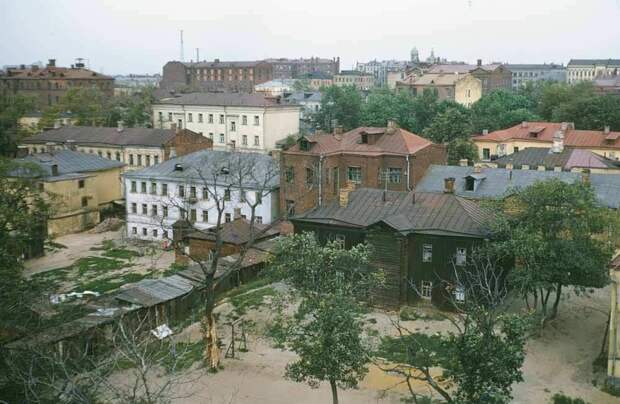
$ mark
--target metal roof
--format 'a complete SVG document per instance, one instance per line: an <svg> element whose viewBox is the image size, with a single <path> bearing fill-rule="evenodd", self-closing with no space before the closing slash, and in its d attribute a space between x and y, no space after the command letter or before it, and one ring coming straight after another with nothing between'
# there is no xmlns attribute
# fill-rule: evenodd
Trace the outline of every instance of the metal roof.
<svg viewBox="0 0 620 404"><path fill-rule="evenodd" d="M130 145L141 146L149 146L160 147L174 138L176 134L175 130L169 129L133 128L124 128L121 130L111 127L66 126L56 129L51 129L24 139L22 143L29 144L37 144L51 142L65 143L69 140L73 140L77 144L83 144L87 143L96 144L106 144L120 146L126 146Z"/></svg>
<svg viewBox="0 0 620 404"><path fill-rule="evenodd" d="M508 164L512 164L515 168L527 165L531 168L542 166L552 169L556 167L560 167L566 170L576 167L585 168L619 168L618 164L604 157L584 149L565 148L560 152L553 152L553 148L541 148L529 147L514 153L492 161L500 167L504 167Z"/></svg>
<svg viewBox="0 0 620 404"><path fill-rule="evenodd" d="M567 183L574 183L582 180L582 174L573 172L564 172L529 170L509 170L501 168L481 168L481 174L487 176L479 184L474 191L466 191L465 186L465 177L474 174L474 167L449 166L431 165L422 179L415 188L420 192L427 192L442 193L444 189L444 178L455 177L455 195L475 199L499 199L509 195L518 189L528 187L536 182L556 178ZM599 201L602 205L612 208L620 208L620 174L590 174L590 182Z"/></svg>
<svg viewBox="0 0 620 404"><path fill-rule="evenodd" d="M33 163L40 167L44 172L44 176L54 178L62 176L68 178L67 175L71 174L101 171L124 166L125 164L118 161L105 159L97 155L78 152L70 150L58 150L51 153L44 153L34 154L15 160L18 163ZM52 177L52 165L56 165L58 169L58 176ZM15 172L14 176L28 175L28 172Z"/></svg>
<svg viewBox="0 0 620 404"><path fill-rule="evenodd" d="M294 107L291 105L278 103L276 99L265 97L264 95L256 93L249 94L241 93L190 93L175 97L162 99L156 104L163 105L192 105L215 106L263 107Z"/></svg>
<svg viewBox="0 0 620 404"><path fill-rule="evenodd" d="M168 301L191 292L194 287L194 283L186 278L176 275L159 279L149 279L143 280L116 294L116 299L139 305L146 307L152 306L163 302Z"/></svg>

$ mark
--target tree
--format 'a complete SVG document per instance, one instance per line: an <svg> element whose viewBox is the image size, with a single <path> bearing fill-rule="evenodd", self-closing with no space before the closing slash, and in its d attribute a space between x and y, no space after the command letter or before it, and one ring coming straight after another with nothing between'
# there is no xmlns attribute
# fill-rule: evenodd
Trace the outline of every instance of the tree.
<svg viewBox="0 0 620 404"><path fill-rule="evenodd" d="M436 143L448 143L460 138L467 138L472 134L471 115L469 110L459 105L460 106L451 106L436 115L431 122L430 126L424 129L424 136Z"/></svg>
<svg viewBox="0 0 620 404"><path fill-rule="evenodd" d="M594 95L587 97L573 98L568 102L555 107L552 114L552 120L556 122L574 122L576 129L603 130L606 126L610 126L611 130L620 130L620 97L612 95Z"/></svg>
<svg viewBox="0 0 620 404"><path fill-rule="evenodd" d="M298 92L311 91L310 84L310 80L308 79L298 79L294 82L293 87L293 89Z"/></svg>
<svg viewBox="0 0 620 404"><path fill-rule="evenodd" d="M368 95L367 100L362 109L362 125L367 126L386 127L388 120L395 120L398 125L406 130L413 131L415 126L415 98L406 92L395 92L386 88L380 88L373 91Z"/></svg>
<svg viewBox="0 0 620 404"><path fill-rule="evenodd" d="M347 250L334 241L321 246L313 234L305 233L287 237L278 243L271 269L272 273L290 283L303 299L292 321L285 326L284 343L300 356L299 360L287 366L286 376L298 382L306 382L312 387L317 387L321 381L328 381L331 387L333 403L338 403L337 388L354 388L367 372L368 352L361 339L362 327L358 299L368 295L371 286L381 280L380 276L368 265L369 251L365 245L359 245Z"/></svg>
<svg viewBox="0 0 620 404"><path fill-rule="evenodd" d="M315 121L319 128L328 131L334 130L333 123L334 120L346 130L350 130L359 126L361 121L362 98L360 92L353 86L346 86L342 87L334 86L330 86L323 90L320 109L315 116Z"/></svg>
<svg viewBox="0 0 620 404"><path fill-rule="evenodd" d="M523 95L507 90L501 89L493 91L479 99L471 108L472 114L472 123L474 132L479 133L486 129L492 131L509 127L514 125L523 121L534 121L539 119L532 111L533 107L532 100Z"/></svg>
<svg viewBox="0 0 620 404"><path fill-rule="evenodd" d="M77 125L82 126L104 126L109 125L110 117L110 98L97 88L70 88L60 100L59 104L54 107L53 111L59 112L70 112Z"/></svg>
<svg viewBox="0 0 620 404"><path fill-rule="evenodd" d="M476 145L470 139L466 138L458 138L448 143L447 149L448 157L448 165L457 165L462 159L466 159L470 162L475 162L478 158L478 150Z"/></svg>
<svg viewBox="0 0 620 404"><path fill-rule="evenodd" d="M20 139L25 133L21 129L19 125L19 119L27 113L33 110L35 106L35 102L33 98L17 94L7 94L0 96L0 156L10 157L14 157L17 150L17 145Z"/></svg>
<svg viewBox="0 0 620 404"><path fill-rule="evenodd" d="M606 211L597 205L596 197L589 183L579 183L569 184L556 179L542 181L520 190L503 202L498 203L498 213L492 225L504 250L513 254L516 264L515 270L510 275L512 284L525 300L528 306L538 311L542 326L550 319L554 318L557 314L563 288L570 285L582 291L589 287L600 288L608 284L608 273L606 268L612 253L610 246L600 235L606 231ZM556 296L551 307L550 297L552 293Z"/></svg>

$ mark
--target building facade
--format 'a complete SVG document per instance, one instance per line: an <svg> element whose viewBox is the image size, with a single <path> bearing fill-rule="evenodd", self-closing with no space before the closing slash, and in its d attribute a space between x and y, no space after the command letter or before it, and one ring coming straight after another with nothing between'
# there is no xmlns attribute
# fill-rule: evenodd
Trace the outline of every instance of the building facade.
<svg viewBox="0 0 620 404"><path fill-rule="evenodd" d="M225 93L193 93L176 97L164 99L153 105L153 125L158 128L169 128L175 125L179 128L188 129L212 140L214 149L223 150L233 148L238 150L260 152L266 153L276 148L279 141L284 140L287 136L299 133L300 106L282 103L281 98L270 98L257 94Z"/></svg>
<svg viewBox="0 0 620 404"><path fill-rule="evenodd" d="M341 189L350 184L361 187L384 189L398 191L406 191L414 189L430 164L446 164L446 149L412 133L396 127L391 122L387 128L375 128L363 127L344 133L310 135L298 139L297 143L281 153L280 200L280 210L290 216L301 213L337 198Z"/></svg>
<svg viewBox="0 0 620 404"><path fill-rule="evenodd" d="M611 160L620 161L620 132L613 132L608 125L603 131L583 130L576 130L572 123L565 122L561 123L541 122L524 122L509 128L473 136L472 140L478 148L479 158L483 161L491 161L509 154L514 153L529 147L536 147L553 148L555 138L559 136L563 139L563 146L579 149L585 149Z"/></svg>
<svg viewBox="0 0 620 404"><path fill-rule="evenodd" d="M353 70L344 71L344 70L339 73L333 76L333 85L340 87L345 86L353 86L361 91L366 91L370 90L375 87L375 80L374 75Z"/></svg>
<svg viewBox="0 0 620 404"><path fill-rule="evenodd" d="M356 63L355 70L367 74L373 75L375 84L376 86L383 87L388 86L388 80L390 73L398 73L402 75L401 79L404 78L405 73L411 65L411 63L407 61L389 60L380 61L374 60L363 63ZM392 79L395 83L393 76Z"/></svg>
<svg viewBox="0 0 620 404"><path fill-rule="evenodd" d="M309 74L319 73L331 76L338 73L340 70L340 58L336 57L331 59L327 58L312 57L310 58L301 58L297 59L277 58L267 59L263 61L270 64L273 66L273 75L274 79L297 79Z"/></svg>
<svg viewBox="0 0 620 404"><path fill-rule="evenodd" d="M45 67L21 65L17 67L9 67L2 75L0 72L0 94L18 94L35 98L36 108L40 110L59 103L68 90L76 88L97 88L107 96L112 96L114 92L114 78L86 69L84 64L80 62L68 67L57 67L55 59L50 59Z"/></svg>
<svg viewBox="0 0 620 404"><path fill-rule="evenodd" d="M276 172L277 166L271 157L255 153L238 153L210 150L203 150L170 160L159 165L123 174L127 212L127 237L148 240L171 240L174 223L180 220L190 221L195 229L206 230L216 224L218 213L216 203L224 204L223 222L230 222L236 217L251 218L251 204L258 203L255 212L255 219L258 224L270 224L279 217L278 198L279 179ZM233 162L252 165L254 180L248 176L240 180L235 174L240 167L230 167ZM254 182L264 179L259 186Z"/></svg>
<svg viewBox="0 0 620 404"><path fill-rule="evenodd" d="M545 81L566 82L567 70L564 65L558 65L553 63L549 64L505 64L506 68L512 73L512 88L517 89L523 86L528 82Z"/></svg>
<svg viewBox="0 0 620 404"><path fill-rule="evenodd" d="M567 66L566 78L567 82L571 84L583 81L593 81L596 79L614 77L620 75L620 59L571 59Z"/></svg>

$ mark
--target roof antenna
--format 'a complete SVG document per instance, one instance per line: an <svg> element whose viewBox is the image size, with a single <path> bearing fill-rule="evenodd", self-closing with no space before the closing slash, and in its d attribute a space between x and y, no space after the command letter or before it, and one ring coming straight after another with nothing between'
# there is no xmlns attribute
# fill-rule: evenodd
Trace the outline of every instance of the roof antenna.
<svg viewBox="0 0 620 404"><path fill-rule="evenodd" d="M180 30L180 61L183 62L184 62L184 52L183 35L183 30Z"/></svg>

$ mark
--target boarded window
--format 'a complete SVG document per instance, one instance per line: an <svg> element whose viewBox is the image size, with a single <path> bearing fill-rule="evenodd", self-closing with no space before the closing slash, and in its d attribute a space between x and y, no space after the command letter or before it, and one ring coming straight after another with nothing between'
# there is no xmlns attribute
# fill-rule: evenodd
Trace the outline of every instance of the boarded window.
<svg viewBox="0 0 620 404"><path fill-rule="evenodd" d="M422 258L423 262L432 262L432 244L424 244L423 247L423 251Z"/></svg>

